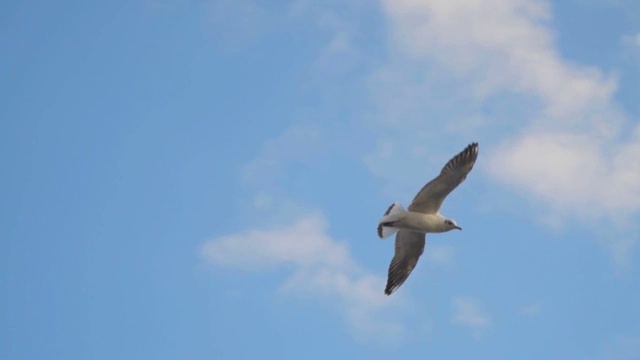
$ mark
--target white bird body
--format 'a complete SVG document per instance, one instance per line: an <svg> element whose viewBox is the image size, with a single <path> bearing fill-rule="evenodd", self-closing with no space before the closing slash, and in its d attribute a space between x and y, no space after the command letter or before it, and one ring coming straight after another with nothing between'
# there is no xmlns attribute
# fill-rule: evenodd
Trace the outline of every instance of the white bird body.
<svg viewBox="0 0 640 360"><path fill-rule="evenodd" d="M397 220L393 221L393 228L411 230L424 233L441 233L451 230L450 226L445 223L446 218L439 213L431 214L427 214L419 212L409 211L405 211Z"/></svg>
<svg viewBox="0 0 640 360"><path fill-rule="evenodd" d="M425 185L414 198L407 211L397 202L389 206L379 223L377 231L380 238L385 238L397 232L395 244L395 253L390 265L387 284L385 294L389 295L403 284L415 266L424 249L426 242L426 233L441 233L455 229L462 230L454 220L446 218L439 213L439 209L447 195L463 182L475 163L479 148L477 143L472 143L450 160L445 165L438 176Z"/></svg>
<svg viewBox="0 0 640 360"><path fill-rule="evenodd" d="M408 211L403 218L399 219L398 226L400 228L427 233L442 233L451 230L449 227L444 224L445 218L438 213L434 214L427 214L416 212Z"/></svg>

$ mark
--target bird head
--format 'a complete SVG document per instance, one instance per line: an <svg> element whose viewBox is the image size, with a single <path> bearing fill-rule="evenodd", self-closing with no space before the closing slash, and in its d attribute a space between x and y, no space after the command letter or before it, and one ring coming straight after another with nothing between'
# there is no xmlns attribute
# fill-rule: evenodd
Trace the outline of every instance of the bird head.
<svg viewBox="0 0 640 360"><path fill-rule="evenodd" d="M460 230L462 230L462 228L458 226L454 219L445 219L444 222L447 229L447 231L455 229Z"/></svg>

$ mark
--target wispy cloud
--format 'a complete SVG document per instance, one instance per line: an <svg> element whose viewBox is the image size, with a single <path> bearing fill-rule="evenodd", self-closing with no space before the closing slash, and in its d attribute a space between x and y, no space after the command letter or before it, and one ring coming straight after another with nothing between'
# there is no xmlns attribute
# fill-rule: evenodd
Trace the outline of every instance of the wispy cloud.
<svg viewBox="0 0 640 360"><path fill-rule="evenodd" d="M326 130L320 126L309 124L297 124L287 128L277 137L265 141L258 155L242 167L242 179L244 184L252 187L256 185L263 189L279 186L282 182L286 167L298 163L312 162L326 154L329 148L326 137Z"/></svg>
<svg viewBox="0 0 640 360"><path fill-rule="evenodd" d="M452 311L452 316L451 320L452 324L464 327L470 330L473 336L477 338L481 337L492 325L492 322L490 318L482 309L480 303L476 298L469 296L457 296L451 299Z"/></svg>
<svg viewBox="0 0 640 360"><path fill-rule="evenodd" d="M608 360L631 360L640 358L640 336L619 336L614 339L606 343L603 349L603 359Z"/></svg>
<svg viewBox="0 0 640 360"><path fill-rule="evenodd" d="M630 45L640 48L640 32L624 38L629 42Z"/></svg>
<svg viewBox="0 0 640 360"><path fill-rule="evenodd" d="M545 104L545 115L555 118L569 118L607 99L615 87L615 80L605 77L595 68L570 64L561 58L554 46L552 34L547 24L551 16L547 3L539 1L492 0L488 3L479 3L459 0L447 2L431 0L415 1L402 0L395 1L387 0L384 4L394 26L394 40L399 40L398 52L409 60L434 59L435 65L446 67L449 76L463 79L474 97L484 99L494 94L509 91L537 96Z"/></svg>
<svg viewBox="0 0 640 360"><path fill-rule="evenodd" d="M542 311L544 307L544 303L540 301L532 303L526 305L522 308L522 312L525 316L530 317L535 317L539 315Z"/></svg>
<svg viewBox="0 0 640 360"><path fill-rule="evenodd" d="M637 64L636 61L640 55L640 32L632 34L627 34L621 37L621 41L625 55L635 63L633 64Z"/></svg>
<svg viewBox="0 0 640 360"><path fill-rule="evenodd" d="M281 134L264 142L258 154L252 159L240 167L241 182L245 189L245 216L251 217L254 221L254 225L270 224L275 225L289 224L290 220L299 217L299 214L308 212L308 207L299 199L293 198L287 188L291 178L291 170L297 166L303 166L308 168L309 164L319 165L332 151L326 128L308 123L292 125L283 130Z"/></svg>
<svg viewBox="0 0 640 360"><path fill-rule="evenodd" d="M436 266L442 268L446 270L450 270L454 268L456 264L455 262L456 250L454 246L449 244L443 244L431 243L425 251L424 258L425 256L425 262L430 266Z"/></svg>
<svg viewBox="0 0 640 360"><path fill-rule="evenodd" d="M310 84L319 87L327 84L327 80L342 80L358 67L364 60L360 47L355 45L357 34L358 20L356 15L360 6L358 2L328 1L321 2L302 0L294 0L289 7L289 14L293 23L299 22L307 26L311 23L328 38L319 49L315 59L310 67Z"/></svg>
<svg viewBox="0 0 640 360"><path fill-rule="evenodd" d="M267 19L271 16L269 11L258 2L251 0L211 0L207 7L207 27L214 40L219 47L226 51L238 51L248 46L259 39L266 31L267 27L273 23Z"/></svg>
<svg viewBox="0 0 640 360"><path fill-rule="evenodd" d="M281 284L280 293L289 296L298 296L332 304L341 311L355 337L367 341L374 339L392 343L397 341L405 335L405 328L400 318L404 312L403 307L407 305L401 296L395 297L388 297L383 294L385 279L362 268L352 257L346 243L335 240L328 234L326 220L320 214L311 214L300 218L286 227L253 229L212 239L202 245L201 252L206 259L217 266L239 269L247 271L262 271L283 267L292 268L292 275Z"/></svg>

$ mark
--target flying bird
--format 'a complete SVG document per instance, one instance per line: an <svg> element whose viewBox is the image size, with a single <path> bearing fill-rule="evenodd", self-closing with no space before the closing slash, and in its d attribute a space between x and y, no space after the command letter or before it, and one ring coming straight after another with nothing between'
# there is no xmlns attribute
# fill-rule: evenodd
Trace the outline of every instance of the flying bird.
<svg viewBox="0 0 640 360"><path fill-rule="evenodd" d="M441 233L455 229L462 230L454 220L443 216L438 212L447 195L463 182L473 167L477 158L479 149L478 143L471 143L462 151L447 162L438 176L429 182L420 190L406 211L398 201L391 205L384 214L377 228L378 236L382 239L387 238L397 232L395 243L395 253L389 267L387 284L385 290L385 295L390 295L404 283L416 265L419 258L422 254L425 246L426 233Z"/></svg>

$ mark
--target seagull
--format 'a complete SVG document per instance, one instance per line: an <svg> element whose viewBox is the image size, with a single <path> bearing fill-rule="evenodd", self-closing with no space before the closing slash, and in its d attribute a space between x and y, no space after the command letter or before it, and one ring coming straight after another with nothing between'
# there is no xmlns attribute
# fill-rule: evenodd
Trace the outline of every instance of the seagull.
<svg viewBox="0 0 640 360"><path fill-rule="evenodd" d="M447 232L454 229L462 230L455 220L444 217L438 212L447 195L463 182L473 167L477 158L479 149L478 142L470 144L463 150L447 162L438 176L426 184L417 194L406 211L398 201L390 205L380 221L377 230L378 236L382 239L387 238L397 232L395 243L395 253L389 267L387 284L385 290L385 295L390 295L404 283L414 268L425 247L426 233L438 233Z"/></svg>

